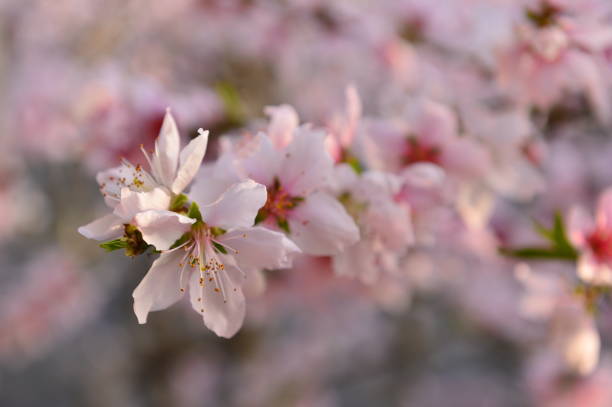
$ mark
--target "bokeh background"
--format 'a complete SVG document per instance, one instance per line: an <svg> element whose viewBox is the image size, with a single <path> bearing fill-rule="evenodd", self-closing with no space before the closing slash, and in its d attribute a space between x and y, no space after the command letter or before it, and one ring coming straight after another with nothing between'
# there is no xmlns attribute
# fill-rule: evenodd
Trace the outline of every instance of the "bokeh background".
<svg viewBox="0 0 612 407"><path fill-rule="evenodd" d="M589 86L584 94L569 98L545 120L527 104L510 104L499 77L499 53L516 41L515 25L524 15L526 2L508 0L380 1L352 0L163 0L0 0L0 406L416 406L421 407L612 406L612 364L608 349L612 328L605 306L597 319L603 343L598 368L586 377L562 373L550 363L550 321L533 321L521 312L526 289L516 277L515 264L482 247L492 237L506 243L535 241L530 218L543 218L576 203L592 205L595 195L612 181L610 129L605 123L610 74L609 53L598 59L597 96ZM214 336L185 302L150 316L148 325L139 326L132 310L132 292L154 259L150 255L130 260L118 252L109 254L77 233L77 228L105 211L95 180L95 172L117 164L122 156L138 162L139 145L152 146L167 106L172 108L185 142L200 126L212 132L207 161L217 154L216 140L266 126L265 105L293 104L302 121L324 126L344 107L345 88L353 84L362 98L364 116L385 118L396 114L416 93L445 102L461 114L462 125L487 141L498 159L495 171L497 192L488 204L487 234L462 231L433 246L414 250L406 260L406 285L369 287L351 279L334 277L327 258L303 260L292 270L273 273L264 296L250 299L245 327L231 341ZM560 273L573 273L572 265L552 263L547 268ZM607 30L610 14L602 11L599 23ZM523 153L510 157L499 152L511 148Z"/></svg>

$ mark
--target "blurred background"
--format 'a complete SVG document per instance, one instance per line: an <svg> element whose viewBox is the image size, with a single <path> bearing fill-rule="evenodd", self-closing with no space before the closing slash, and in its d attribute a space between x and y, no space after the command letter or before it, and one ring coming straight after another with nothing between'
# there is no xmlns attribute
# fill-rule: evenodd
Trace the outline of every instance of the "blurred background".
<svg viewBox="0 0 612 407"><path fill-rule="evenodd" d="M526 287L516 276L516 263L497 256L495 244L534 242L530 218L548 216L575 203L591 205L598 192L612 180L612 147L609 124L610 15L605 7L584 5L602 52L589 59L589 81L546 73L555 88L571 87L572 95L559 103L560 95L515 95L518 85L507 86L503 53L524 39L515 31L531 1L492 0L394 1L340 0L169 0L151 2L143 0L0 0L0 406L373 406L612 406L612 361L609 354L610 318L604 307L597 320L603 343L598 366L586 377L552 361L551 315L537 321L524 315ZM132 310L132 292L154 259L151 255L129 260L118 251L107 255L95 242L79 236L76 229L106 211L95 181L96 172L118 164L121 156L140 163L139 145L152 146L167 107L171 107L185 143L201 127L212 131L207 161L216 158L219 135L235 136L264 127L266 105L292 104L303 121L327 127L344 107L346 86L353 85L360 94L364 116L384 118L398 115L415 94L447 103L459 115L462 128L484 142L497 161L487 176L486 210L471 202L466 210L487 215L483 228L443 233L436 245L413 250L405 260L406 277L401 285L369 285L332 275L328 259L304 259L291 270L272 273L264 296L249 299L246 325L231 341L214 336L185 302L150 316L148 324L139 326ZM573 274L572 265L551 262L543 272Z"/></svg>

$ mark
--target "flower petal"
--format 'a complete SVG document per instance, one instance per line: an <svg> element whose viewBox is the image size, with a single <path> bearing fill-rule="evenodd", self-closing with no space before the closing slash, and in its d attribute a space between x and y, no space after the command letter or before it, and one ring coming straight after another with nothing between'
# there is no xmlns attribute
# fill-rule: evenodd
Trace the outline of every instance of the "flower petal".
<svg viewBox="0 0 612 407"><path fill-rule="evenodd" d="M217 279L211 281L207 279L200 283L200 273L193 271L190 281L190 292L191 302L194 310L202 315L205 325L217 335L226 338L230 338L235 335L242 325L244 320L246 308L245 299L241 286L243 277L236 268L229 266L223 271L216 274ZM222 290L219 285L224 286Z"/></svg>
<svg viewBox="0 0 612 407"><path fill-rule="evenodd" d="M148 243L153 245L158 250L168 250L182 235L188 231L195 220L177 213L165 210L149 210L136 214L134 218L135 224L141 232L143 240Z"/></svg>
<svg viewBox="0 0 612 407"><path fill-rule="evenodd" d="M291 267L292 256L302 251L295 244L282 233L274 231L261 227L254 227L252 228L239 228L219 236L216 241L229 248L229 254L233 256L238 265L243 271L247 271L265 269L275 269Z"/></svg>
<svg viewBox="0 0 612 407"><path fill-rule="evenodd" d="M190 142L180 153L180 165L171 189L176 194L180 194L189 184L197 173L199 169L207 148L209 131L200 132L200 135L192 140Z"/></svg>
<svg viewBox="0 0 612 407"><path fill-rule="evenodd" d="M127 162L121 165L98 173L96 177L101 192L105 199L105 203L113 209L119 201L122 188L126 187L134 191L141 192L150 190L156 186L149 174L144 171L141 167L136 167Z"/></svg>
<svg viewBox="0 0 612 407"><path fill-rule="evenodd" d="M201 207L202 216L204 221L209 225L229 229L240 227L248 227L252 226L258 211L265 204L267 197L266 187L251 180L246 180L233 185L215 202L207 206Z"/></svg>
<svg viewBox="0 0 612 407"><path fill-rule="evenodd" d="M292 139L294 130L298 127L299 121L297 113L293 107L286 104L278 106L266 106L263 112L270 117L270 123L267 132L270 139L277 149L281 149L290 143Z"/></svg>
<svg viewBox="0 0 612 407"><path fill-rule="evenodd" d="M193 201L197 202L201 206L209 205L214 202L230 187L234 184L240 182L241 178L238 174L234 162L234 156L230 153L226 153L217 159L215 163L204 166L199 172L190 190L189 195Z"/></svg>
<svg viewBox="0 0 612 407"><path fill-rule="evenodd" d="M119 204L115 208L113 213L129 223L137 213L147 210L167 210L171 201L170 195L162 188L156 188L147 192L137 192L133 191L128 188L121 188L121 196Z"/></svg>
<svg viewBox="0 0 612 407"><path fill-rule="evenodd" d="M264 133L260 133L255 137L259 147L255 152L241 161L246 176L264 185L272 185L275 177L279 175L282 158L281 153L274 148L270 139Z"/></svg>
<svg viewBox="0 0 612 407"><path fill-rule="evenodd" d="M278 174L282 184L289 193L295 196L304 196L316 189L324 186L331 181L333 168L333 161L327 152L325 145L325 140L326 134L321 131L313 131L303 125L295 133L294 139L287 147L280 170Z"/></svg>
<svg viewBox="0 0 612 407"><path fill-rule="evenodd" d="M176 124L169 108L165 116L158 138L155 144L155 152L152 159L153 170L158 180L166 186L171 187L175 177L178 165L180 144L180 138Z"/></svg>
<svg viewBox="0 0 612 407"><path fill-rule="evenodd" d="M86 225L79 227L78 232L87 238L97 240L106 240L112 238L121 236L123 232L123 223L122 219L113 214L109 214L97 219Z"/></svg>
<svg viewBox="0 0 612 407"><path fill-rule="evenodd" d="M607 286L612 285L612 270L608 264L598 262L590 253L584 253L578 258L577 273L578 275L584 282L595 285L605 285Z"/></svg>
<svg viewBox="0 0 612 407"><path fill-rule="evenodd" d="M335 198L324 192L318 192L308 196L300 205L293 210L289 223L291 232L290 237L304 253L316 255L333 255L339 253L346 247L356 243L359 239L359 231L354 221L347 213L344 208Z"/></svg>
<svg viewBox="0 0 612 407"><path fill-rule="evenodd" d="M179 264L184 254L183 250L176 250L171 252L162 254L153 264L148 272L133 293L134 303L134 311L140 324L146 323L148 312L164 309L172 305L182 297L183 293L180 289L180 280L179 282L180 269Z"/></svg>
<svg viewBox="0 0 612 407"><path fill-rule="evenodd" d="M601 195L598 201L597 212L597 225L604 228L608 229L608 228L612 229L612 189L606 189Z"/></svg>
<svg viewBox="0 0 612 407"><path fill-rule="evenodd" d="M581 207L576 206L571 208L569 212L567 225L568 231L568 235L572 243L579 247L584 247L586 244L585 239L587 234L593 230L595 226L592 217Z"/></svg>

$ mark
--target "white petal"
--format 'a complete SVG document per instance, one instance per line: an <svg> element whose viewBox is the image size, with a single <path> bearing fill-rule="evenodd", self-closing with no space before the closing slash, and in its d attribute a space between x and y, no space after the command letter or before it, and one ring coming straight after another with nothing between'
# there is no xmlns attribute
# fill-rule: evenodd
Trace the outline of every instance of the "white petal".
<svg viewBox="0 0 612 407"><path fill-rule="evenodd" d="M169 110L166 113L158 138L155 144L155 152L152 159L153 170L158 180L166 186L170 188L175 177L178 165L180 145L180 138L176 124Z"/></svg>
<svg viewBox="0 0 612 407"><path fill-rule="evenodd" d="M304 196L313 191L314 189L326 186L332 180L333 161L325 148L325 133L320 131L312 131L304 126L297 130L293 140L286 149L282 165L278 174L282 185L288 192L295 196Z"/></svg>
<svg viewBox="0 0 612 407"><path fill-rule="evenodd" d="M190 190L189 194L190 198L201 206L209 205L217 200L228 188L242 180L236 171L233 154L226 153L217 159L215 163L204 166L199 172Z"/></svg>
<svg viewBox="0 0 612 407"><path fill-rule="evenodd" d="M118 217L113 214L110 214L93 221L85 226L79 227L78 232L87 238L97 240L105 240L116 237L120 237L123 233L123 221Z"/></svg>
<svg viewBox="0 0 612 407"><path fill-rule="evenodd" d="M612 285L612 269L606 264L598 262L591 254L584 253L578 258L577 272L578 276L585 282L595 285L604 285L608 286Z"/></svg>
<svg viewBox="0 0 612 407"><path fill-rule="evenodd" d="M258 148L254 153L241 161L246 176L264 185L272 185L275 177L279 176L280 168L282 161L282 154L274 148L269 138L260 132L256 137Z"/></svg>
<svg viewBox="0 0 612 407"><path fill-rule="evenodd" d="M98 173L96 177L101 192L105 198L105 202L109 207L114 208L117 204L120 198L121 189L125 187L138 192L148 191L156 186L150 175L140 168L137 172L136 167L128 163L125 163L121 165Z"/></svg>
<svg viewBox="0 0 612 407"><path fill-rule="evenodd" d="M261 227L236 229L220 236L216 240L220 243L234 250L228 250L228 253L233 256L239 266L243 271L247 271L265 269L272 269L287 268L291 266L293 256L301 251L295 244L282 233L274 231Z"/></svg>
<svg viewBox="0 0 612 407"><path fill-rule="evenodd" d="M333 255L339 253L346 247L356 243L359 239L359 231L355 223L339 202L328 194L323 192L318 192L308 196L303 202L294 209L289 220L291 238L304 253L316 255Z"/></svg>
<svg viewBox="0 0 612 407"><path fill-rule="evenodd" d="M258 211L265 203L267 198L266 187L251 180L247 180L233 185L215 202L207 206L200 207L203 219L208 225L229 229L240 227L248 227L252 226Z"/></svg>
<svg viewBox="0 0 612 407"><path fill-rule="evenodd" d="M168 250L182 235L188 231L195 220L174 212L163 210L148 210L137 214L134 218L135 224L141 232L143 240L149 244L152 244L158 250Z"/></svg>
<svg viewBox="0 0 612 407"><path fill-rule="evenodd" d="M357 278L365 284L371 284L377 281L380 270L380 266L376 264L376 257L370 242L363 240L345 249L345 251L337 255L332 257L332 263L334 271L338 276L345 276L353 278Z"/></svg>
<svg viewBox="0 0 612 407"><path fill-rule="evenodd" d="M114 214L128 222L132 220L137 213L147 210L164 210L168 209L171 201L170 195L162 188L156 188L148 192L136 192L126 188L122 188L121 193L121 199L119 204L115 207Z"/></svg>
<svg viewBox="0 0 612 407"><path fill-rule="evenodd" d="M171 252L162 254L153 264L148 272L133 293L134 303L134 311L140 324L146 323L148 312L164 309L172 305L180 299L183 294L180 289L179 281L180 269L179 264L184 254L183 250L178 250Z"/></svg>
<svg viewBox="0 0 612 407"><path fill-rule="evenodd" d="M191 141L180 153L180 165L172 186L172 191L176 194L180 194L189 184L197 173L199 169L206 151L209 132L205 131Z"/></svg>
<svg viewBox="0 0 612 407"><path fill-rule="evenodd" d="M239 271L233 267L229 266L217 274L217 280L210 281L206 277L203 282L203 286L200 285L200 274L193 271L190 282L190 295L193 308L202 315L205 325L220 337L231 338L241 327L243 323L245 315L245 300L241 286L243 278ZM216 283L223 286L223 291Z"/></svg>

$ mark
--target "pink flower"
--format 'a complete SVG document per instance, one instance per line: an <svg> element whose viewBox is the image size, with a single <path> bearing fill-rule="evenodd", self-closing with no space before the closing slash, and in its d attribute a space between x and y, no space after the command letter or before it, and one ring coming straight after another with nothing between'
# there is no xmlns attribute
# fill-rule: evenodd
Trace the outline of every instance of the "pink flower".
<svg viewBox="0 0 612 407"><path fill-rule="evenodd" d="M612 31L606 22L604 12L600 17L592 16L585 18L567 5L543 1L535 7L531 7L526 10L529 21L517 26L515 43L508 47L499 54L498 63L498 78L502 86L520 102L527 105L531 104L543 109L549 109L568 93L583 93L588 99L600 120L606 122L610 120L610 102L607 92L607 85L605 67L601 60L605 49L612 44Z"/></svg>
<svg viewBox="0 0 612 407"><path fill-rule="evenodd" d="M612 189L608 189L600 196L597 208L597 216L595 220L580 207L572 208L569 215L569 236L572 242L580 252L578 263L578 276L586 282L599 285L612 285Z"/></svg>
<svg viewBox="0 0 612 407"><path fill-rule="evenodd" d="M282 150L274 149L271 139L262 134L257 135L258 148L254 153L239 161L239 166L246 176L266 186L268 190L268 196L263 208L258 212L257 222L270 228L283 230L305 253L315 255L332 255L355 243L359 238L359 231L353 220L336 198L326 192L333 175L333 163L325 148L325 132L315 131L303 125L294 132L292 141Z"/></svg>
<svg viewBox="0 0 612 407"><path fill-rule="evenodd" d="M328 126L330 136L326 140L327 149L335 162L339 162L343 160L351 147L356 135L359 122L362 112L362 104L356 88L351 85L346 88L345 93L345 106L344 111L333 116Z"/></svg>
<svg viewBox="0 0 612 407"><path fill-rule="evenodd" d="M400 179L392 174L374 171L367 172L359 177L352 168L345 163L336 168L336 192L340 200L359 226L361 240L333 257L333 264L335 272L339 275L344 275L358 278L365 283L373 283L377 281L382 271L391 274L399 273L399 258L414 241L409 207L395 200L395 196L399 193L401 186Z"/></svg>
<svg viewBox="0 0 612 407"><path fill-rule="evenodd" d="M164 309L178 301L188 288L193 309L202 315L205 325L219 336L230 338L241 328L245 315L245 300L242 289L243 281L253 273L264 268L269 269L285 268L291 266L291 257L300 250L282 234L260 227L252 227L256 215L266 201L266 190L264 186L251 180L242 181L231 186L219 196L213 197L207 187L217 181L213 180L196 183L191 194L196 201L201 203L201 214L197 214L198 220L192 227L184 242L177 247L166 251L155 261L147 274L134 292L134 310L141 324L146 323L148 312Z"/></svg>
<svg viewBox="0 0 612 407"><path fill-rule="evenodd" d="M430 101L423 101L409 111L406 120L371 123L369 133L372 140L371 151L368 160L373 168L394 172L399 172L405 167L419 163L430 163L439 166L454 176L465 177L472 177L483 175L489 166L489 156L481 145L467 137L459 135L457 119L454 113L443 105Z"/></svg>

